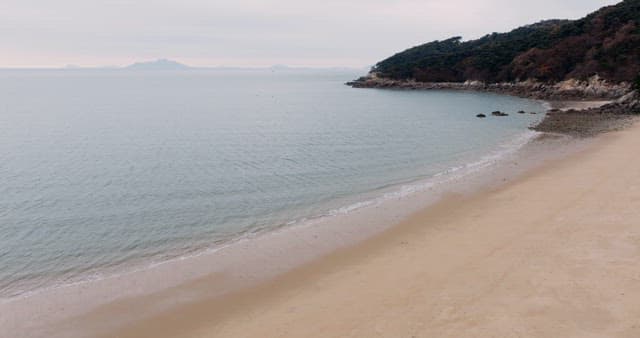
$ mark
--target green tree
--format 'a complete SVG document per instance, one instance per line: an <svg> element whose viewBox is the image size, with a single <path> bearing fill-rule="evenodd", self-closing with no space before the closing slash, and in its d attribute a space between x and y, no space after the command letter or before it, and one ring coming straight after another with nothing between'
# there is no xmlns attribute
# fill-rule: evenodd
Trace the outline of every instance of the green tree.
<svg viewBox="0 0 640 338"><path fill-rule="evenodd" d="M603 8L581 19L575 20L551 20L521 27L507 33L493 33L475 40L464 41L459 37L428 43L410 48L377 63L373 69L381 77L395 79L413 79L424 82L459 82L467 80L479 80L487 82L498 82L531 79L548 82L560 81L569 78L586 79L596 74L612 82L632 82L637 86L636 76L640 70L640 0L624 0L616 5Z"/></svg>

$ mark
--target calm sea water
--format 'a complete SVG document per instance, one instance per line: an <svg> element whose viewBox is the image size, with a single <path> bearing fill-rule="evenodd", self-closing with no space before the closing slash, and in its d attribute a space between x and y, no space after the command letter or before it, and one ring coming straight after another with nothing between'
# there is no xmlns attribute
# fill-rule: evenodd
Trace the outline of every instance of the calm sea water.
<svg viewBox="0 0 640 338"><path fill-rule="evenodd" d="M351 89L342 84L362 74L346 71L222 71L149 72L77 70L71 71L0 71L0 297L8 297L47 286L72 281L135 262L143 262L166 259L210 247L246 233L281 226L306 217L326 215L390 187L430 177L479 158L524 133L539 115L515 115L516 110L544 111L540 102L489 94L441 91L435 92ZM474 115L499 109L513 114L507 118L476 119Z"/></svg>

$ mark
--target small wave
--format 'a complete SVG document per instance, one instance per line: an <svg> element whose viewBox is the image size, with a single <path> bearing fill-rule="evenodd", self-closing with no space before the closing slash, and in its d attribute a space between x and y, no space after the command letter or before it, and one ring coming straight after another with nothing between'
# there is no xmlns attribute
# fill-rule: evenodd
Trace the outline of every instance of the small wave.
<svg viewBox="0 0 640 338"><path fill-rule="evenodd" d="M508 156L513 155L541 133L533 131L528 131L509 141L499 145L495 150L475 161L460 165L451 167L437 173L426 179L419 180L409 184L404 184L380 196L351 204L332 210L321 216L333 216L342 215L365 208L374 206L378 206L388 200L406 198L415 194L424 192L432 189L435 187L461 179L468 175L475 174L487 168L495 165ZM298 221L294 221L289 224L296 224L301 223Z"/></svg>

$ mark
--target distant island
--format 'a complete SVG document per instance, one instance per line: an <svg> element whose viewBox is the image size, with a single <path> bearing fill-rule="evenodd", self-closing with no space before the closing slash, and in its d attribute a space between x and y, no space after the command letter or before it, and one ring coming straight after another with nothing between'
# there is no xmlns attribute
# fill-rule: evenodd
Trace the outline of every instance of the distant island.
<svg viewBox="0 0 640 338"><path fill-rule="evenodd" d="M157 59L159 60L144 62L138 62L125 67L125 69L136 70L185 70L190 69L190 67L172 60L164 59Z"/></svg>
<svg viewBox="0 0 640 338"><path fill-rule="evenodd" d="M605 7L579 20L550 20L524 26L507 33L493 33L476 40L462 41L462 37L455 37L441 41L435 41L414 47L394 55L376 64L368 75L350 83L353 87L393 87L440 88L464 83L472 87L486 87L490 84L529 84L515 94L549 99L550 92L546 94L537 89L537 85L548 86L557 84L580 97L595 97L612 98L627 94L633 87L640 88L640 0L625 0L613 6ZM523 95L533 91L534 95Z"/></svg>

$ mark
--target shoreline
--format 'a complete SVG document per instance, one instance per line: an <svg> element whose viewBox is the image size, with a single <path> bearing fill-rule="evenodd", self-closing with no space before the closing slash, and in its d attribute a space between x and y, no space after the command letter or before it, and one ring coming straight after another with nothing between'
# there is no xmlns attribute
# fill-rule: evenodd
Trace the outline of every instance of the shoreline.
<svg viewBox="0 0 640 338"><path fill-rule="evenodd" d="M81 326L76 320L88 313L102 312L101 308L132 299L140 299L151 295L158 296L176 289L184 289L192 282L207 278L217 280L213 296L210 289L201 293L216 298L223 297L227 294L258 285L331 253L357 244L384 231L412 213L438 201L445 194L453 190L472 190L488 184L487 180L500 180L483 172L473 172L467 175L446 177L446 180L432 186L430 182L416 181L418 185L428 184L418 190L386 199L382 204L367 206L347 214L312 220L304 224L289 226L246 237L214 250L207 250L201 253L158 263L152 266L98 279L37 291L25 297L17 297L0 303L0 311L12 314L0 319L0 327L10 328L9 332L21 332L26 336L87 336L73 327ZM87 321L91 323L105 323L108 327L128 324L131 318L122 319L116 314L104 319ZM511 170L507 158L500 157L498 164L494 158L483 164L491 167L504 166L498 175ZM25 319L34 315L40 317L41 321L37 327L21 327ZM243 257L247 253L255 254L254 250L267 257L263 260L254 256L250 259ZM507 156L516 156L523 145L516 145L515 149L507 150ZM167 297L184 301L184 294ZM296 254L294 258L281 248L288 248ZM248 267L235 271L234 267L244 264ZM278 265L264 265L265 261L278 262ZM152 314L163 308L146 309ZM290 244L291 237L299 243ZM455 184L456 188L448 187L449 183ZM114 289L122 290L115 295ZM221 281L217 278L226 275ZM34 313L33 308L41 309Z"/></svg>
<svg viewBox="0 0 640 338"><path fill-rule="evenodd" d="M534 163L522 164L516 169L505 163L514 159L503 159L504 168L496 173L484 175L497 177L471 177L457 183L457 189L444 189L437 193L432 190L416 193L424 195L411 201L402 198L376 211L373 218L358 211L349 217L336 221L331 229L308 229L314 224L296 229L287 228L258 235L265 236L283 235L280 241L272 241L271 247L262 248L268 253L284 263L280 266L265 266L264 262L254 262L254 266L244 271L230 271L231 267L242 262L231 256L219 253L223 248L197 255L159 263L154 268L131 272L149 275L132 282L122 283L131 275L126 273L121 275L88 282L84 285L74 285L68 289L46 290L43 295L55 297L43 303L37 299L42 293L31 298L13 318L4 318L10 322L19 320L21 315L26 317L32 314L30 309L37 304L48 310L52 326L46 325L33 335L54 335L69 336L70 331L82 336L83 329L77 332L76 327L84 327L88 332L110 331L114 328L132 326L131 318L122 318L116 313L105 314L109 307L135 300L151 298L178 299L180 304L197 302L201 298L220 299L239 290L249 290L257 285L261 285L301 267L308 265L328 255L357 246L395 227L400 221L448 196L452 193L467 195L502 184L524 174L539 164ZM303 244L315 243L313 249L302 248L298 245L293 246L299 256L292 260L281 248L288 238L302 239ZM66 299L76 291L83 293L85 298L95 301L97 308L74 308L73 302ZM200 296L184 291L203 280L215 280L217 290L212 293L211 287L197 287L201 292ZM379 224L372 229L368 227L364 235L353 226L345 233L344 223L370 224L374 218ZM559 153L549 154L550 149L538 150L537 160L548 161L567 155ZM232 244L238 246L244 246L246 250L253 250L254 237ZM72 313L71 320L56 318L56 307ZM149 281L168 278L164 287L149 288ZM163 306L147 309L149 314L157 316L168 309ZM218 271L201 269L205 266L226 261ZM126 290L115 297L111 293L112 283ZM407 208L407 203L413 203L410 210L399 214L394 208ZM102 287L104 292L92 293L97 286ZM516 161L526 162L521 152ZM92 323L93 328L85 328L84 322ZM556 142L565 143L569 139L557 140ZM95 327L97 322L101 322L104 326ZM185 274L189 278L176 278ZM177 294L167 296L166 292ZM183 261L190 260L189 266ZM94 314L99 317L91 319Z"/></svg>
<svg viewBox="0 0 640 338"><path fill-rule="evenodd" d="M403 199L415 194L425 193L427 191L438 191L439 186L475 175L474 167L495 166L497 162L503 160L502 156L511 156L536 137L533 133L529 134L526 132L509 138L500 143L492 150L476 158L471 158L466 162L449 167L442 171L419 178L413 178L383 186L379 188L352 196L336 199L337 203L332 203L333 207L324 212L293 219L285 223L278 223L271 227L258 228L243 232L239 236L212 246L201 247L185 254L169 254L167 259L150 260L145 263L143 258L128 267L122 268L122 266L105 268L103 271L91 269L86 278L60 279L60 283L33 290L29 290L18 294L0 298L0 304L15 301L62 288L79 286L101 280L116 278L127 275L142 272L160 265L169 264L204 255L209 255L247 240L251 240L267 235L272 232L286 231L288 227L300 227L313 226L317 223L323 223L328 218L339 216L351 212L378 206L390 199ZM450 175L461 171L461 177ZM438 180L441 176L445 180Z"/></svg>
<svg viewBox="0 0 640 338"><path fill-rule="evenodd" d="M630 220L613 216L619 211L634 219L640 218L638 211L616 203L640 201L636 187L640 186L640 178L633 172L626 172L624 177L606 176L595 187L587 184L592 176L600 177L603 170L625 168L628 161L624 147L640 143L638 124L624 131L598 137L591 146L549 163L499 187L491 187L472 195L453 195L414 214L397 225L366 241L334 252L261 285L218 299L203 299L168 310L159 315L106 334L122 337L151 336L285 336L447 336L454 337L484 335L507 336L515 333L528 336L584 336L590 333L630 337L638 335L636 297L639 286L635 281L640 271L632 262L638 258L637 243L640 233ZM614 188L626 185L632 176L631 186L619 198L601 200L603 192L610 198L620 192ZM207 287L208 280L193 282L192 287ZM110 314L125 304L103 309ZM606 207L592 209L603 202ZM96 320L90 316L80 321Z"/></svg>

